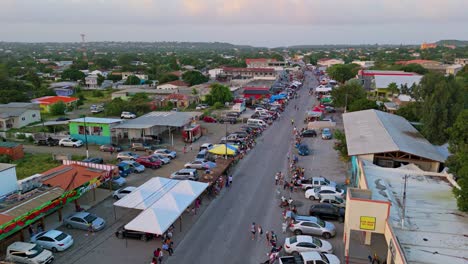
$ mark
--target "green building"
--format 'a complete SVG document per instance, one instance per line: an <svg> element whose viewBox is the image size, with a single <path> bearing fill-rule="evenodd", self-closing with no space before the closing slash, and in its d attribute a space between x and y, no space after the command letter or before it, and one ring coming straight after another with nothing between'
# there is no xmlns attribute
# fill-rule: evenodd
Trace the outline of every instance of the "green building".
<svg viewBox="0 0 468 264"><path fill-rule="evenodd" d="M70 137L78 139L84 142L87 140L88 143L101 145L102 144L112 144L112 131L113 127L121 123L123 121L120 119L103 118L89 117L84 118L80 118L69 121L69 127Z"/></svg>

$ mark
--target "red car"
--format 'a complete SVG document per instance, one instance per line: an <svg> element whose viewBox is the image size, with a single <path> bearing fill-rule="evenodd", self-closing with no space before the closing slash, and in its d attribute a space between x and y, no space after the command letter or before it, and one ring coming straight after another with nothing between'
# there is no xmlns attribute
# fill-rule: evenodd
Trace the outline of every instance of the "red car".
<svg viewBox="0 0 468 264"><path fill-rule="evenodd" d="M142 165L147 168L151 168L154 169L159 168L162 166L162 162L158 159L150 156L144 156L136 159L136 162L140 163Z"/></svg>
<svg viewBox="0 0 468 264"><path fill-rule="evenodd" d="M209 116L205 116L203 119L204 122L211 123L215 123L218 121L214 118Z"/></svg>

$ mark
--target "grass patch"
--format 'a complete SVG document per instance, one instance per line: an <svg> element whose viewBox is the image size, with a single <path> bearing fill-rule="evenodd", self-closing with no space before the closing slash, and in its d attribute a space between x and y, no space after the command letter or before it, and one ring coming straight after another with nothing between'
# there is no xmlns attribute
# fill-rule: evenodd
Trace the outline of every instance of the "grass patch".
<svg viewBox="0 0 468 264"><path fill-rule="evenodd" d="M53 160L52 154L45 153L41 154L35 154L25 153L24 158L12 162L18 166L16 166L17 178L19 179L23 179L38 173L41 173L60 165L62 164L58 161Z"/></svg>
<svg viewBox="0 0 468 264"><path fill-rule="evenodd" d="M99 93L93 90L81 90L80 93L81 94L85 97L85 103L95 104L108 102L111 101L111 94L116 91L118 90L107 89L105 90L99 90L98 89Z"/></svg>

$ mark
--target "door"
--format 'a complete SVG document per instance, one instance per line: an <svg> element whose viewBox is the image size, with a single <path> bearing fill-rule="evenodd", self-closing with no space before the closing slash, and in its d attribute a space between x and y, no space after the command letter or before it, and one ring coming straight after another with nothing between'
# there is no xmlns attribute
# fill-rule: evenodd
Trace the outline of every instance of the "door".
<svg viewBox="0 0 468 264"><path fill-rule="evenodd" d="M306 242L302 242L297 244L297 251L299 252L316 251L316 246L314 244Z"/></svg>
<svg viewBox="0 0 468 264"><path fill-rule="evenodd" d="M302 225L304 229L305 232L304 233L317 235L321 235L321 233L318 227L315 223L307 222L303 222Z"/></svg>
<svg viewBox="0 0 468 264"><path fill-rule="evenodd" d="M76 228L85 229L86 231L87 227L87 223L82 219L77 217L73 217L72 219L71 217L72 226Z"/></svg>
<svg viewBox="0 0 468 264"><path fill-rule="evenodd" d="M39 243L37 244L39 244L43 247L47 249L50 249L55 246L55 242L52 238L43 236L37 239Z"/></svg>

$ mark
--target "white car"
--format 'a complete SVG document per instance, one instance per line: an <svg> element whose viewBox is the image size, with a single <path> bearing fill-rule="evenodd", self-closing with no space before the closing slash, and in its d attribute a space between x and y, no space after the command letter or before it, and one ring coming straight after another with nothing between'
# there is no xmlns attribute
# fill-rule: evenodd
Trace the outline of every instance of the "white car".
<svg viewBox="0 0 468 264"><path fill-rule="evenodd" d="M133 172L140 173L145 171L145 167L139 163L135 161L131 160L124 160L126 161L121 161L128 164L129 164L129 165L133 171Z"/></svg>
<svg viewBox="0 0 468 264"><path fill-rule="evenodd" d="M199 160L194 160L196 161L189 162L184 165L184 167L190 169L190 168L195 169L209 169L209 166L207 162Z"/></svg>
<svg viewBox="0 0 468 264"><path fill-rule="evenodd" d="M81 147L83 145L83 141L77 139L71 138L64 138L59 141L59 146L64 147L75 147L73 148Z"/></svg>
<svg viewBox="0 0 468 264"><path fill-rule="evenodd" d="M333 251L332 244L327 241L321 239L306 235L300 235L296 236L293 236L285 239L284 248L285 252L289 254L296 254L300 252L317 251L317 252L332 253Z"/></svg>
<svg viewBox="0 0 468 264"><path fill-rule="evenodd" d="M67 249L72 246L74 242L73 238L69 235L61 231L55 230L50 230L48 231L44 231L37 234L31 237L31 242L39 245L46 249L48 249L55 253L55 252L59 251L63 251Z"/></svg>
<svg viewBox="0 0 468 264"><path fill-rule="evenodd" d="M5 260L11 262L16 263L39 264L46 264L51 263L54 259L53 253L48 250L44 249L39 245L33 243L19 242L15 242L8 246Z"/></svg>
<svg viewBox="0 0 468 264"><path fill-rule="evenodd" d="M136 115L130 112L125 112L125 111L121 113L121 118L124 119L132 119L136 118Z"/></svg>
<svg viewBox="0 0 468 264"><path fill-rule="evenodd" d="M309 252L304 252L300 253L300 258L302 262L302 263L313 264L340 264L340 261L338 257L332 254L322 253L321 253L314 251L307 251Z"/></svg>
<svg viewBox="0 0 468 264"><path fill-rule="evenodd" d="M117 200L122 198L126 196L128 194L134 191L137 187L129 186L128 187L122 188L115 191L114 190L113 197L113 198Z"/></svg>
<svg viewBox="0 0 468 264"><path fill-rule="evenodd" d="M330 198L335 197L344 198L344 190L336 187L330 186L323 186L319 187L310 189L305 192L305 198L313 200L318 200L324 198Z"/></svg>
<svg viewBox="0 0 468 264"><path fill-rule="evenodd" d="M211 143L205 143L201 145L199 151L200 149L200 151L205 149L208 150L212 148L213 148L214 145Z"/></svg>
<svg viewBox="0 0 468 264"><path fill-rule="evenodd" d="M166 157L172 159L176 158L176 153L175 151L171 151L167 149L158 149L154 151L154 154L158 154L164 157Z"/></svg>

